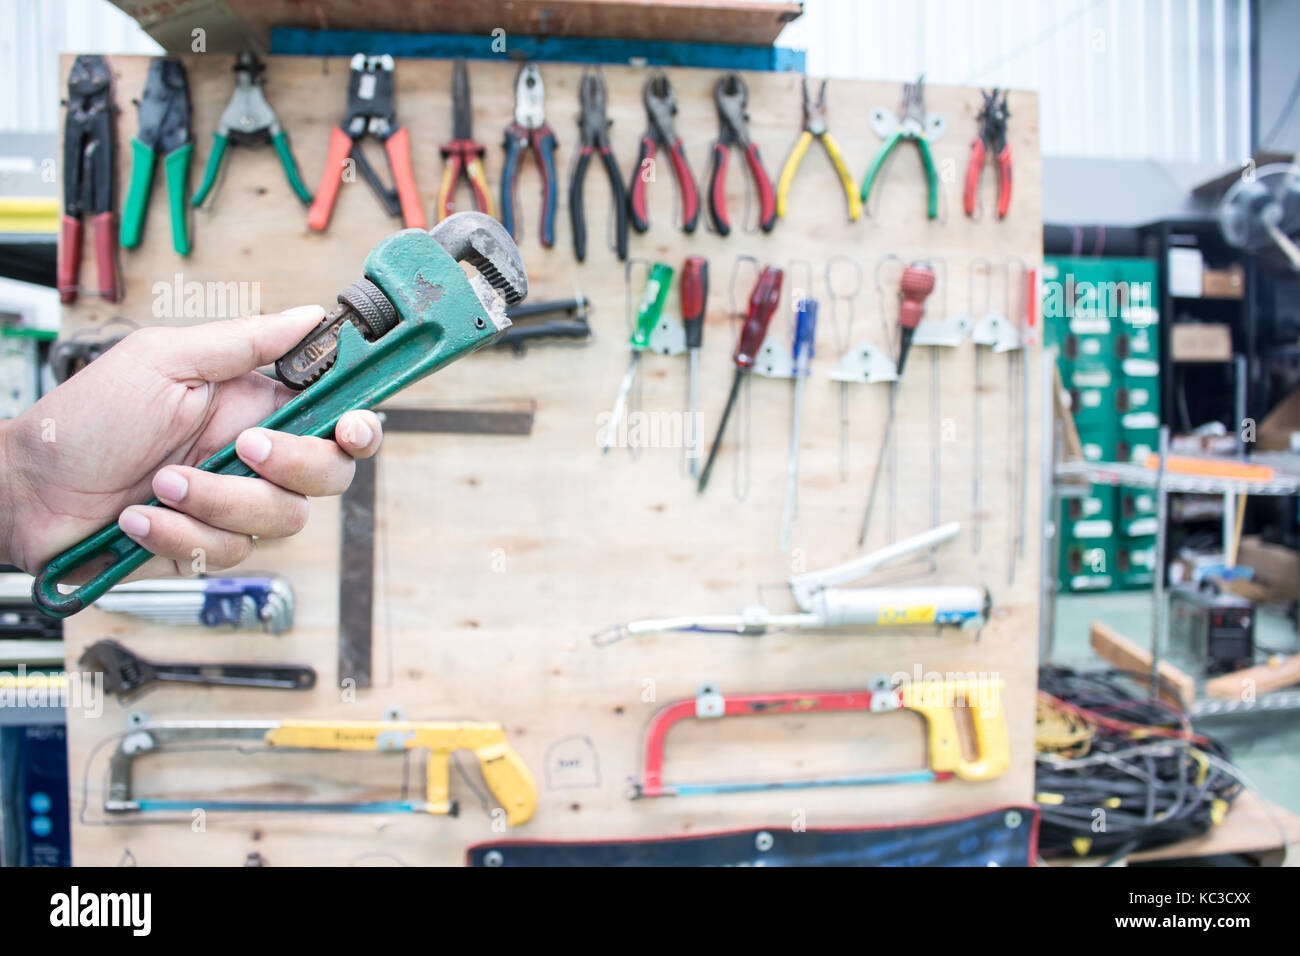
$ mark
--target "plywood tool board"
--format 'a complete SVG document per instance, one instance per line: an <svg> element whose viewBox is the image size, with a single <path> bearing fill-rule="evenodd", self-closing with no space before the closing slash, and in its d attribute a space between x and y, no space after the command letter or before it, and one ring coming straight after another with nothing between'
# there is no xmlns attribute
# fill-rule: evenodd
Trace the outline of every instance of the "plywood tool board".
<svg viewBox="0 0 1300 956"><path fill-rule="evenodd" d="M672 633L593 648L591 634L626 619L704 612L732 613L760 598L784 611L788 575L849 560L886 416L886 386L846 386L848 462L841 462L841 390L827 377L849 341L893 344L898 267L887 262L878 295L875 270L884 256L932 260L940 278L928 314L1021 310L1009 259L1036 269L1042 256L1036 98L1010 94L1016 194L1006 221L964 217L960 185L981 99L977 89L927 87L927 107L947 118L947 133L933 145L942 185L941 219L927 222L920 162L906 143L896 152L863 220L848 223L841 186L815 144L793 185L789 212L770 235L739 227L725 240L703 226L689 238L674 226L676 195L667 172L650 185L651 232L631 239L632 255L679 266L687 254L707 256L713 272L701 367L701 428L710 441L730 384L736 329L756 273L744 263L734 291L729 281L739 255L787 267L786 294L805 286L822 303L817 352L802 421L800 494L789 555L777 549L792 412L792 383L753 377L706 495L696 495L677 446L600 454L596 440L628 362L625 273L608 240L609 191L598 165L588 172L589 261L575 265L567 214L567 170L576 150L579 67L543 65L548 119L560 142L556 248L538 244L539 177L530 161L519 182L520 243L537 301L583 293L593 301L591 344L477 353L401 395L401 405L472 406L515 399L537 403L531 437L389 434L378 464L374 689L349 695L335 687L339 506L317 500L308 528L294 540L261 543L248 566L287 575L297 593L297 625L286 635L163 630L90 609L67 625L70 666L88 641L110 635L152 659L279 660L314 664L319 686L307 693L202 688L154 690L126 707L110 700L100 717L69 714L76 862L238 864L254 849L270 863L459 863L467 845L497 838L472 759L451 781L462 815L209 814L200 833L189 821L119 824L102 813L103 757L133 709L155 718L375 718L397 706L411 719L500 720L537 780L541 799L535 819L509 834L517 838L603 838L759 826L841 826L943 817L1031 799L1039 529L1038 359L1029 357L1026 537L1017 545L1019 401L1012 392L1014 358L983 353L977 394L975 346L914 351L899 395L896 478L882 490L869 548L956 519L963 530L920 583L987 584L996 608L982 632L796 632L762 637ZM995 781L789 791L631 802L624 797L651 713L711 680L729 692L865 687L875 674L992 672L1003 678L1013 768ZM156 185L142 249L122 254L126 299L113 307L88 294L65 310L65 336L123 317L141 325L200 322L176 300L188 283L249 283L263 312L335 298L375 242L397 227L363 183L344 184L328 233L311 234L272 150L232 149L216 199L194 215L194 253L185 261L172 253L163 187ZM665 772L674 779L810 775L924 765L921 718L905 713L736 719L674 731ZM339 765L373 787L393 763L306 753L270 771L249 754L196 754L141 764L140 789L156 795L320 796ZM346 59L269 58L265 85L310 186L319 178L330 127L345 111ZM451 136L449 61L401 61L396 72L398 119L410 128L416 176L431 220L441 168L438 145ZM797 75L747 74L751 128L774 182L802 123ZM859 179L880 145L868 116L874 107L899 108L898 84L833 80L828 89L830 126ZM502 130L512 116L515 63L470 63L475 137L488 145L487 175L498 190ZM696 177L703 183L717 126L712 70L673 70L681 131ZM627 177L645 124L642 69L605 67L615 155ZM229 57L189 57L198 170L232 86ZM686 404L686 357L644 356L640 410L680 415ZM133 135L148 59L114 57L121 144ZM738 155L727 180L733 219L756 217ZM793 311L783 303L772 329L787 336ZM86 256L82 282L93 289L93 256Z"/></svg>

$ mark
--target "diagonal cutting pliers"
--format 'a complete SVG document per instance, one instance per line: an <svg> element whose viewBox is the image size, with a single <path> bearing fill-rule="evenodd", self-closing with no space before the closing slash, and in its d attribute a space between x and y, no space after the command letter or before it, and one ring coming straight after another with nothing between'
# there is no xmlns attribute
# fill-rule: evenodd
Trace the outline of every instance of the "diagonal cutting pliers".
<svg viewBox="0 0 1300 956"><path fill-rule="evenodd" d="M929 143L943 133L944 123L942 117L926 113L924 98L924 76L915 83L904 84L902 102L898 116L883 107L873 111L872 128L885 140L872 162L862 183L860 198L863 204L867 204L872 187L885 161L896 146L905 141L913 143L919 152L927 185L927 217L935 220L938 216L938 178Z"/></svg>
<svg viewBox="0 0 1300 956"><path fill-rule="evenodd" d="M505 158L502 172L501 195L501 220L513 239L518 239L515 223L516 186L524 152L531 150L536 158L542 180L541 244L548 249L554 245L554 222L557 188L555 170L556 139L545 119L544 105L545 91L540 72L535 64L525 62L517 75L514 121L506 127L504 139Z"/></svg>
<svg viewBox="0 0 1300 956"><path fill-rule="evenodd" d="M697 225L700 208L698 190L684 151L682 141L675 128L676 96L665 72L660 71L651 76L644 85L643 98L648 120L648 127L641 137L639 155L628 190L629 213L632 227L639 233L645 233L650 226L646 201L647 182L654 178L652 171L657 148L666 149L677 182L682 204L682 230L688 234L693 233Z"/></svg>
<svg viewBox="0 0 1300 956"><path fill-rule="evenodd" d="M861 213L861 203L855 185L835 139L828 130L826 118L826 80L821 81L818 97L814 102L809 95L807 77L802 79L803 115L803 129L783 168L778 182L776 203L777 217L784 217L789 189L797 170L814 138L821 142L845 190L850 221L856 221Z"/></svg>
<svg viewBox="0 0 1300 956"><path fill-rule="evenodd" d="M287 136L265 96L262 86L263 65L252 52L242 52L237 55L234 67L235 87L215 131L203 181L191 202L194 207L202 206L214 186L228 146L254 146L269 143L274 147L292 189L303 203L310 203L313 198L302 181Z"/></svg>
<svg viewBox="0 0 1300 956"><path fill-rule="evenodd" d="M307 222L312 231L324 231L328 225L343 177L345 164L351 159L391 217L401 215L405 227L424 229L426 222L412 168L409 130L397 123L395 109L394 59L388 55L369 56L359 53L351 59L346 116L343 124L332 128L326 161L316 196L308 212ZM394 184L392 188L386 185L366 157L361 144L367 135L382 141Z"/></svg>
<svg viewBox="0 0 1300 956"><path fill-rule="evenodd" d="M132 172L121 223L120 240L124 248L133 249L141 244L145 215L151 195L156 156L162 154L166 179L174 250L183 257L190 253L188 180L193 147L190 131L191 108L185 66L177 59L169 57L152 60L140 104L138 134L132 140Z"/></svg>
<svg viewBox="0 0 1300 956"><path fill-rule="evenodd" d="M732 72L720 77L715 86L714 97L719 116L719 135L713 146L713 160L708 192L710 216L718 233L725 236L732 230L726 206L726 175L731 146L736 146L744 151L745 159L757 191L760 205L759 228L767 233L773 228L776 218L776 200L771 181L763 166L758 148L749 136L747 105L748 98L746 84L739 74Z"/></svg>
<svg viewBox="0 0 1300 956"><path fill-rule="evenodd" d="M79 288L84 216L91 216L100 296L110 302L119 301L121 294L118 278L117 233L113 212L114 137L115 125L111 75L104 57L96 55L80 55L75 60L67 81L68 96L64 138L64 197L57 280L61 301L66 304L76 300Z"/></svg>
<svg viewBox="0 0 1300 956"><path fill-rule="evenodd" d="M485 147L472 138L472 114L470 104L470 90L467 66L463 59L456 59L454 66L452 90L453 96L453 139L440 148L445 165L438 200L437 215L439 223L453 213L456 188L462 176L466 178L472 190L476 209L489 215L494 215L483 164Z"/></svg>
<svg viewBox="0 0 1300 956"><path fill-rule="evenodd" d="M964 189L964 211L972 219L976 213L980 177L986 160L991 159L997 171L997 199L996 214L998 219L1004 219L1008 213L1012 190L1012 159L1007 137L1007 121L1010 115L1006 102L1006 93L995 88L987 93L982 92L983 106L977 118L980 124L979 131L971 147Z"/></svg>
<svg viewBox="0 0 1300 956"><path fill-rule="evenodd" d="M580 147L570 178L569 201L575 256L580 263L585 260L587 234L584 198L584 181L589 162L593 153L599 154L609 180L615 214L615 228L616 248L619 260L627 260L627 202L619 170L613 155L608 133L611 123L606 114L607 91L603 77L597 72L584 72L580 84L580 113L578 119L580 131Z"/></svg>

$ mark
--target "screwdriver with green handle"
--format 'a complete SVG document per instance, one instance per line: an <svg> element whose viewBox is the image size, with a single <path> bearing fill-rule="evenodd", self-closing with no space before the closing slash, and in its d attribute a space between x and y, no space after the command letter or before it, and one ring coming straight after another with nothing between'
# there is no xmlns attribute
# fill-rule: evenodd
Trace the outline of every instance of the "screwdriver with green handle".
<svg viewBox="0 0 1300 956"><path fill-rule="evenodd" d="M612 446L618 433L619 424L624 415L628 398L638 370L640 357L649 347L651 333L659 322L673 279L673 268L663 263L654 263L650 268L637 309L634 327L628 344L633 354L620 386L602 444L602 454L607 453Z"/></svg>
<svg viewBox="0 0 1300 956"><path fill-rule="evenodd" d="M185 68L179 60L170 57L152 60L139 107L139 126L137 134L132 140L132 172L120 226L120 245L131 250L141 244L145 216L151 194L157 153L163 153L171 222L173 248L180 256L187 256L191 250L188 228L189 205L188 186L190 163L193 150L190 133L190 103Z"/></svg>
<svg viewBox="0 0 1300 956"><path fill-rule="evenodd" d="M725 432L727 423L746 375L755 365L781 294L783 270L767 265L762 271L751 295L747 314L732 358L736 367L730 392L716 434L703 470L700 475L697 490L701 493L705 490Z"/></svg>

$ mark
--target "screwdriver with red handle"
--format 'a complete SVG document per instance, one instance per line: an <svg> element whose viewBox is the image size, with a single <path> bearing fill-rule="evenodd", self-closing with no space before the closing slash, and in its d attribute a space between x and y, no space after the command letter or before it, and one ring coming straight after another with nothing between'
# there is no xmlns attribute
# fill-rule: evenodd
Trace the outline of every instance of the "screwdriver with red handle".
<svg viewBox="0 0 1300 956"><path fill-rule="evenodd" d="M733 356L736 369L730 391L717 432L704 467L699 477L698 492L702 493L705 489L725 432L729 416L736 401L741 384L755 364L780 298L784 271L772 266L766 266L761 272L750 298L747 313Z"/></svg>
<svg viewBox="0 0 1300 956"><path fill-rule="evenodd" d="M698 475L698 363L709 289L709 270L707 258L692 255L686 259L683 265L680 286L681 317L684 326L689 366L689 379L688 394L689 416L686 432L688 439L687 454L691 478Z"/></svg>
<svg viewBox="0 0 1300 956"><path fill-rule="evenodd" d="M865 542L880 480L893 432L897 395L908 352L916 329L924 315L925 302L935 287L935 273L928 262L916 261L905 268L900 279L899 294L899 348L897 364L897 376L890 384L887 419L862 521L858 542L861 547Z"/></svg>

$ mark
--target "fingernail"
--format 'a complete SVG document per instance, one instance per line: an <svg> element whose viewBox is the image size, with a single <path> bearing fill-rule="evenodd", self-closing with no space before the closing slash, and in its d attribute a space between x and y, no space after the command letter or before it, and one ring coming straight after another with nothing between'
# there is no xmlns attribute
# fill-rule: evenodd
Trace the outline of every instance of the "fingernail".
<svg viewBox="0 0 1300 956"><path fill-rule="evenodd" d="M153 480L153 488L155 493L161 500L173 503L178 503L184 498L188 490L188 481L179 471L172 469L164 469L156 474Z"/></svg>
<svg viewBox="0 0 1300 956"><path fill-rule="evenodd" d="M325 309L318 305L305 305L282 311L281 316L286 319L296 320L305 318L309 316L318 319L323 318L325 314Z"/></svg>
<svg viewBox="0 0 1300 956"><path fill-rule="evenodd" d="M118 524L122 531L132 537L137 538L147 537L150 530L150 520L138 511L127 510L120 515Z"/></svg>
<svg viewBox="0 0 1300 956"><path fill-rule="evenodd" d="M366 448L373 439L373 432L367 423L359 416L353 416L347 420L342 429L340 437L349 444L359 448Z"/></svg>
<svg viewBox="0 0 1300 956"><path fill-rule="evenodd" d="M264 431L257 429L251 429L239 434L236 443L236 450L240 458L250 464L259 464L266 460L270 453L272 446L271 441Z"/></svg>

